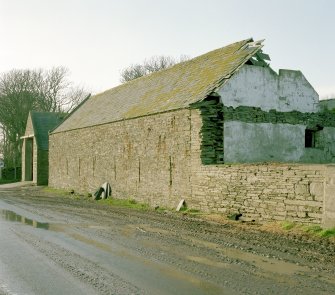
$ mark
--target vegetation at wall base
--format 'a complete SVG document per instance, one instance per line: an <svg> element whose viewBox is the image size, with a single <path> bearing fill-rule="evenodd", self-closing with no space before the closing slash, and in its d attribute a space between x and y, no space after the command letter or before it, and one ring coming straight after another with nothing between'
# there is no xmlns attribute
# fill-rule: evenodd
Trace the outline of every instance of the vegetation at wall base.
<svg viewBox="0 0 335 295"><path fill-rule="evenodd" d="M295 227L295 223L287 221L286 221L282 223L282 228L286 230L289 230Z"/></svg>
<svg viewBox="0 0 335 295"><path fill-rule="evenodd" d="M148 204L138 203L136 200L132 199L118 199L110 197L106 199L98 200L99 205L100 204L106 204L114 206L121 207L136 209L141 210L147 210L149 209L149 205Z"/></svg>
<svg viewBox="0 0 335 295"><path fill-rule="evenodd" d="M319 225L303 225L292 222L286 221L281 224L282 229L286 231L293 231L295 232L308 234L308 235L313 237L330 238L335 238L335 227L328 229L324 229Z"/></svg>

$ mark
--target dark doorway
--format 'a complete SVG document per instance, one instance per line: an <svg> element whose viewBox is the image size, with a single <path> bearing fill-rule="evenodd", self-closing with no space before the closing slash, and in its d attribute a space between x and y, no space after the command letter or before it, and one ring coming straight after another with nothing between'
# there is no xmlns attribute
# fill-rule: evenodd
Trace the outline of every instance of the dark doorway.
<svg viewBox="0 0 335 295"><path fill-rule="evenodd" d="M318 144L317 143L318 139L320 134L319 131L323 130L323 127L319 125L316 125L316 127L310 129L306 129L305 132L305 148L316 148Z"/></svg>
<svg viewBox="0 0 335 295"><path fill-rule="evenodd" d="M32 181L33 179L33 155L34 157L33 152L34 148L33 147L33 138L28 138L26 139L25 148L25 181Z"/></svg>

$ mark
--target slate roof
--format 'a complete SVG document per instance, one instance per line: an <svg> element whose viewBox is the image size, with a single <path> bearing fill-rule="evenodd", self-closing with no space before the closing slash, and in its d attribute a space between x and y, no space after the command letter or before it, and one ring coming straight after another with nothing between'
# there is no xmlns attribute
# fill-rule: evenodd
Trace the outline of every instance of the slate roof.
<svg viewBox="0 0 335 295"><path fill-rule="evenodd" d="M61 113L43 112L39 112L31 111L30 114L33 126L34 132L34 136L35 136L38 148L42 149L43 150L48 150L48 133L58 125L59 125L62 120L64 119L65 115L66 114Z"/></svg>
<svg viewBox="0 0 335 295"><path fill-rule="evenodd" d="M187 61L177 64L170 68L136 79L91 97L67 117L65 121L52 132L54 133L108 123L116 121L190 107L189 106L193 103L200 101L204 99L224 83L228 79L245 63L259 51L262 47L261 42L255 42L251 39L247 39L207 53Z"/></svg>

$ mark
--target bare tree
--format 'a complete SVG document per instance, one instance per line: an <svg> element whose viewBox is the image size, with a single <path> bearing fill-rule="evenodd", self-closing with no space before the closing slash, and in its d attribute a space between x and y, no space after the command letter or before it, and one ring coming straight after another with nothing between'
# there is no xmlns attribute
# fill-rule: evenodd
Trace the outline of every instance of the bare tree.
<svg viewBox="0 0 335 295"><path fill-rule="evenodd" d="M4 132L1 125L0 126L0 159L3 159L4 147Z"/></svg>
<svg viewBox="0 0 335 295"><path fill-rule="evenodd" d="M10 167L14 167L20 163L20 159L21 143L20 138L24 133L28 115L31 110L51 112L70 112L86 96L85 92L82 88L74 87L68 78L68 70L63 67L56 67L48 71L40 69L36 70L14 70L0 75L0 125L3 131L3 153L6 164Z"/></svg>
<svg viewBox="0 0 335 295"><path fill-rule="evenodd" d="M144 60L142 64L133 64L126 68L121 71L121 80L120 78L121 84L135 79L149 74L155 72L168 68L178 63L185 61L189 59L189 57L182 55L179 60L169 56L154 56L148 59Z"/></svg>

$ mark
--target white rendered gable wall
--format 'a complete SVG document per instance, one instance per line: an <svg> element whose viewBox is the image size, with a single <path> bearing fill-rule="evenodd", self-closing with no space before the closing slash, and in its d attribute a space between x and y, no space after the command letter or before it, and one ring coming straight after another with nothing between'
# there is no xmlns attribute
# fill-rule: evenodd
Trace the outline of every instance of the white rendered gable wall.
<svg viewBox="0 0 335 295"><path fill-rule="evenodd" d="M322 132L325 139L325 147L327 152L321 149L305 148L305 131L307 126L299 124L295 125L284 123L273 124L264 122L249 123L236 120L232 121L224 121L224 163L273 162L297 162L320 163L334 162L335 148L330 142L335 136L335 128L325 128ZM264 112L273 109L279 112L285 112L296 111L308 113L319 112L318 95L300 71L280 70L279 75L269 68L248 65L244 65L231 79L224 84L218 92L224 105L235 108L239 106L260 107Z"/></svg>
<svg viewBox="0 0 335 295"><path fill-rule="evenodd" d="M302 112L317 112L319 108L318 104L319 100L319 96L304 76L300 71L284 70L279 70L279 75L267 66L267 68L249 65L244 65L235 75L224 84L218 92L221 97L222 101L225 106L231 106L235 108L239 106L246 106L259 107L266 112L272 109L282 112L287 112L295 110Z"/></svg>

